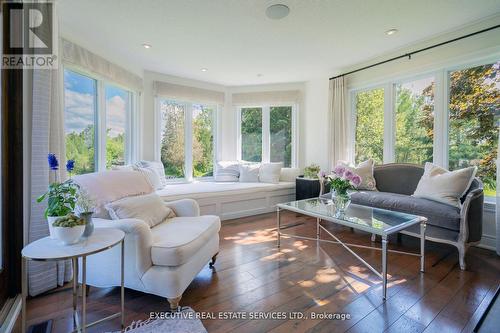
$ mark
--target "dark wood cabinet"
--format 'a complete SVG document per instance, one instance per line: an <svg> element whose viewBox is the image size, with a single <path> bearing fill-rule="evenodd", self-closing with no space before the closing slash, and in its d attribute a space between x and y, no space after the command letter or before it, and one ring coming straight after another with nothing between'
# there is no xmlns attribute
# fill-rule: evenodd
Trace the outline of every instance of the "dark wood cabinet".
<svg viewBox="0 0 500 333"><path fill-rule="evenodd" d="M319 196L320 188L320 183L318 179L311 179L305 178L302 176L296 177L296 200L300 200L317 197Z"/></svg>

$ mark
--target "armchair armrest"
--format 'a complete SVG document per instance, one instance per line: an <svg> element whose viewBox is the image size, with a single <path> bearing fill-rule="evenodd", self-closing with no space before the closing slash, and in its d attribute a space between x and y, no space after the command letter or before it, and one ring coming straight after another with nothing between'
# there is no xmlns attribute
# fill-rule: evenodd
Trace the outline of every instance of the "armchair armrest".
<svg viewBox="0 0 500 333"><path fill-rule="evenodd" d="M459 237L462 242L475 242L480 241L482 234L482 223L483 209L484 195L482 187L470 191L467 195L462 205L461 212L460 234Z"/></svg>
<svg viewBox="0 0 500 333"><path fill-rule="evenodd" d="M165 205L173 210L178 217L192 217L199 216L200 214L200 209L198 204L195 200L191 199L180 199L182 200L178 200L169 202L165 202Z"/></svg>
<svg viewBox="0 0 500 333"><path fill-rule="evenodd" d="M97 218L93 218L93 223L96 228L116 228L125 232L125 256L130 263L135 263L135 267L139 276L141 276L152 266L151 253L151 249L153 242L153 237L149 225L140 219L126 219L110 220Z"/></svg>

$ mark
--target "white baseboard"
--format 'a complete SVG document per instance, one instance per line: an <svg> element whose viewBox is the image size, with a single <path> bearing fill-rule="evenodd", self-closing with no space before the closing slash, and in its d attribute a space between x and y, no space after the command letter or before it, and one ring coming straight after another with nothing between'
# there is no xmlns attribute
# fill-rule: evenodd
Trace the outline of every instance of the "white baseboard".
<svg viewBox="0 0 500 333"><path fill-rule="evenodd" d="M481 240L481 242L476 246L478 247L494 251L496 251L496 237L493 235L483 234Z"/></svg>

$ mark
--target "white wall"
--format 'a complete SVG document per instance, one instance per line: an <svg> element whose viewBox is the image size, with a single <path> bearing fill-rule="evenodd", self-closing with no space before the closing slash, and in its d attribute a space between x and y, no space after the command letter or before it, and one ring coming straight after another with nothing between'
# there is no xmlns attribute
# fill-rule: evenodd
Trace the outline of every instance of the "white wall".
<svg viewBox="0 0 500 333"><path fill-rule="evenodd" d="M309 165L313 163L318 164L324 171L328 170L329 164L329 157L328 153L329 147L329 130L328 126L329 120L328 112L329 98L329 80L327 76L314 79L306 82L305 97L305 111L301 120L301 131L303 136L304 150L302 161L303 166Z"/></svg>

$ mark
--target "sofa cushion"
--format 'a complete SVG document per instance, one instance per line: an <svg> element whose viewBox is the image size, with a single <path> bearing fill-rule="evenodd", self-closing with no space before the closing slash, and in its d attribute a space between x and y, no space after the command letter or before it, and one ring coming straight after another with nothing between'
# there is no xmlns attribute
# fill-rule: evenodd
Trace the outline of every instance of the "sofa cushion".
<svg viewBox="0 0 500 333"><path fill-rule="evenodd" d="M240 175L239 180L241 182L259 182L259 177L260 163L244 164L243 163L239 165L239 171Z"/></svg>
<svg viewBox="0 0 500 333"><path fill-rule="evenodd" d="M260 165L259 174L259 182L278 184L280 179L281 171L283 165L282 161L277 163L263 163Z"/></svg>
<svg viewBox="0 0 500 333"><path fill-rule="evenodd" d="M145 168L151 168L155 170L159 178L160 183L162 188L167 185L167 181L166 177L163 163L160 161L150 161L142 160L136 164L137 166Z"/></svg>
<svg viewBox="0 0 500 333"><path fill-rule="evenodd" d="M104 171L74 176L73 179L80 187L86 191L95 203L94 217L99 218L110 219L109 213L104 206L107 204L125 197L153 193L153 189L142 174L136 171Z"/></svg>
<svg viewBox="0 0 500 333"><path fill-rule="evenodd" d="M235 182L239 181L239 161L217 161L215 176L214 177L216 182Z"/></svg>
<svg viewBox="0 0 500 333"><path fill-rule="evenodd" d="M153 240L153 244L151 250L152 264L162 266L178 266L184 264L202 248L210 239L217 236L221 226L220 217L209 215L194 217L176 217L168 220L158 225L151 229Z"/></svg>
<svg viewBox="0 0 500 333"><path fill-rule="evenodd" d="M461 204L460 200L465 194L469 188L475 176L477 170L476 166L461 169L452 171L447 170L431 163L427 162L425 165L424 173L418 184L413 196L433 200L460 208Z"/></svg>
<svg viewBox="0 0 500 333"><path fill-rule="evenodd" d="M391 210L410 214L423 216L428 219L428 224L445 228L456 231L460 230L460 210L447 204L441 203L436 201L399 194L386 192L363 191L352 194L352 203Z"/></svg>
<svg viewBox="0 0 500 333"><path fill-rule="evenodd" d="M124 219L139 219L147 223L151 227L161 223L167 219L175 217L175 214L171 208L167 207L162 199L155 193L145 195L132 197L127 197L108 204L105 206L113 220Z"/></svg>

